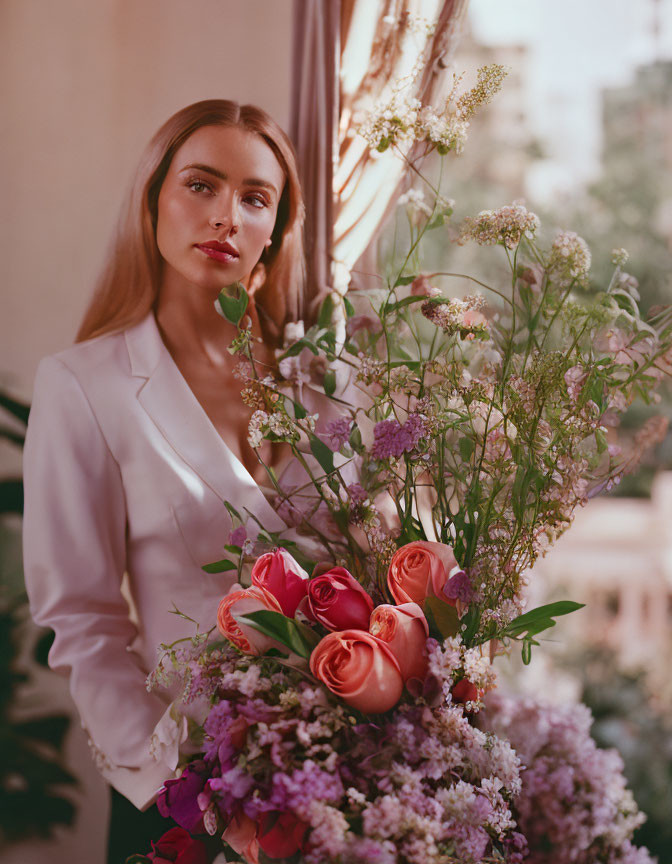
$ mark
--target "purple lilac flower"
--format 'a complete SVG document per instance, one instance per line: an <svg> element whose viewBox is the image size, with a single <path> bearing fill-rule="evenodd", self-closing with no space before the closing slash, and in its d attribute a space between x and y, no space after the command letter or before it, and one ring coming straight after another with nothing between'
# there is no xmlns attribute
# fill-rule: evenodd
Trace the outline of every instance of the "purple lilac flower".
<svg viewBox="0 0 672 864"><path fill-rule="evenodd" d="M240 767L232 767L219 777L211 777L207 784L210 790L217 793L216 804L222 815L226 819L230 819L239 807L241 802L250 792L254 786L255 780Z"/></svg>
<svg viewBox="0 0 672 864"><path fill-rule="evenodd" d="M474 593L470 579L464 571L461 570L450 577L443 589L444 594L449 600L454 601L458 600L467 604L473 599Z"/></svg>
<svg viewBox="0 0 672 864"><path fill-rule="evenodd" d="M426 435L428 431L425 419L421 414L411 413L403 424L391 419L378 422L374 428L374 441L371 451L372 459L384 459L392 457L399 457L405 452L413 451L422 437Z"/></svg>
<svg viewBox="0 0 672 864"><path fill-rule="evenodd" d="M207 735L204 746L204 756L207 761L214 761L218 756L219 747L221 743L229 738L229 730L231 723L235 720L234 707L227 701L222 701L211 708L210 712L204 723L204 728Z"/></svg>
<svg viewBox="0 0 672 864"><path fill-rule="evenodd" d="M359 482L351 484L347 487L347 491L350 498L351 502L355 506L364 502L368 498L368 494Z"/></svg>
<svg viewBox="0 0 672 864"><path fill-rule="evenodd" d="M326 444L335 452L339 450L349 439L350 433L352 426L352 420L347 417L341 417L329 422L325 427L324 434L327 439Z"/></svg>
<svg viewBox="0 0 672 864"><path fill-rule="evenodd" d="M235 529L231 533L229 539L230 544L242 547L243 543L247 538L247 533L245 528L242 524Z"/></svg>

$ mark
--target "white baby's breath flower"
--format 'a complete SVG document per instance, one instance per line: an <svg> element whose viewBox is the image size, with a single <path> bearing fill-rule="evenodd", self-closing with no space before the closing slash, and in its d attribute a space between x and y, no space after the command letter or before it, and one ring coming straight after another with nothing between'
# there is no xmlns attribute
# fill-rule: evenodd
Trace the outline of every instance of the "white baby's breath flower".
<svg viewBox="0 0 672 864"><path fill-rule="evenodd" d="M573 231L563 231L557 235L552 245L549 260L549 270L553 275L557 283L561 285L568 285L573 281L585 286L588 282L591 260L591 253L584 239Z"/></svg>
<svg viewBox="0 0 672 864"><path fill-rule="evenodd" d="M614 266L621 267L626 264L630 257L629 253L626 249L621 247L622 248L614 248L612 251L612 262Z"/></svg>
<svg viewBox="0 0 672 864"><path fill-rule="evenodd" d="M268 422L269 416L266 411L259 410L255 410L250 419L248 429L248 442L253 449L259 448L264 438L263 428Z"/></svg>
<svg viewBox="0 0 672 864"><path fill-rule="evenodd" d="M460 243L472 239L480 245L491 245L502 244L510 249L514 249L524 237L530 239L535 236L540 226L540 219L519 201L515 201L511 204L495 210L483 210L475 217L469 217L465 220L460 237Z"/></svg>

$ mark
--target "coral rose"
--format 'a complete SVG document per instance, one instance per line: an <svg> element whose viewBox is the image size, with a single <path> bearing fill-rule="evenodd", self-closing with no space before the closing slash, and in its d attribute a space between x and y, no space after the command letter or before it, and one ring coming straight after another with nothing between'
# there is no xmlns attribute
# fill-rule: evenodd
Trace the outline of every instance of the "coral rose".
<svg viewBox="0 0 672 864"><path fill-rule="evenodd" d="M240 624L235 620L234 615L243 615L265 609L282 613L282 609L279 603L271 593L262 587L253 586L246 589L232 591L221 600L217 615L217 625L220 633L242 651L249 654L259 655L264 653L271 648L279 648L285 650L281 644L248 625Z"/></svg>
<svg viewBox="0 0 672 864"><path fill-rule="evenodd" d="M331 630L361 629L368 630L370 616L374 605L372 599L352 575L344 567L335 567L312 579L308 583L307 603L309 616L319 623Z"/></svg>
<svg viewBox="0 0 672 864"><path fill-rule="evenodd" d="M310 668L313 675L326 685L329 690L353 707L365 713L381 713L394 707L400 699L404 683L398 662L386 644L363 630L348 630L329 634L320 641L310 656Z"/></svg>
<svg viewBox="0 0 672 864"><path fill-rule="evenodd" d="M222 839L238 854L242 856L248 864L259 864L259 846L257 838L257 825L253 820L241 811L231 821L222 835Z"/></svg>
<svg viewBox="0 0 672 864"><path fill-rule="evenodd" d="M251 579L252 585L263 588L270 592L279 602L283 612L288 617L293 617L300 602L306 594L308 579L308 574L284 548L279 548L271 552L261 555L255 563L251 572Z"/></svg>
<svg viewBox="0 0 672 864"><path fill-rule="evenodd" d="M428 637L428 624L420 606L415 603L407 603L397 606L385 604L375 607L370 619L369 632L378 639L384 641L397 660L405 683L410 678L424 679L427 672L428 660L426 648L426 641Z"/></svg>
<svg viewBox="0 0 672 864"><path fill-rule="evenodd" d="M443 591L453 571L459 568L451 547L442 543L426 541L416 541L405 545L396 552L390 563L387 580L389 589L397 605L412 602L422 605L425 599L432 596L454 605L455 601L448 598Z"/></svg>
<svg viewBox="0 0 672 864"><path fill-rule="evenodd" d="M309 826L290 813L282 813L274 811L262 814L259 822L258 841L260 849L271 859L286 859L293 855L300 850L307 830Z"/></svg>

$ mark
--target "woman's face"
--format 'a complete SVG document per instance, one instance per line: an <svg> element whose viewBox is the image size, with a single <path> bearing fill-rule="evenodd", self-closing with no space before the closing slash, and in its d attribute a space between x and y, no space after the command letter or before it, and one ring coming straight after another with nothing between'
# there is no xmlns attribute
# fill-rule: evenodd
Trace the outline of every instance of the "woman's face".
<svg viewBox="0 0 672 864"><path fill-rule="evenodd" d="M270 240L285 179L283 170L272 150L261 136L236 127L206 126L196 130L175 153L159 194L156 234L157 245L164 262L163 278L209 289L216 293L228 284L246 279Z"/></svg>

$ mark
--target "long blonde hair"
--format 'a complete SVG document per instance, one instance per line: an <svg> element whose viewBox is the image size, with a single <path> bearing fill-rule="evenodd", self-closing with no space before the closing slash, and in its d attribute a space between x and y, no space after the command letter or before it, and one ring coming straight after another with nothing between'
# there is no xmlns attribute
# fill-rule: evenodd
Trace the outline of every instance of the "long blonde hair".
<svg viewBox="0 0 672 864"><path fill-rule="evenodd" d="M289 138L268 114L258 107L227 100L204 100L188 106L171 116L153 136L142 155L135 178L123 207L109 254L77 334L77 342L134 325L144 318L154 306L159 290L162 260L155 239L159 193L173 157L181 145L199 128L212 125L235 126L260 135L272 149L285 173L286 180L279 204L270 248L261 256L266 278L255 296L265 337L271 342L277 342L286 323L303 318L306 312L303 236L304 206L294 150Z"/></svg>

